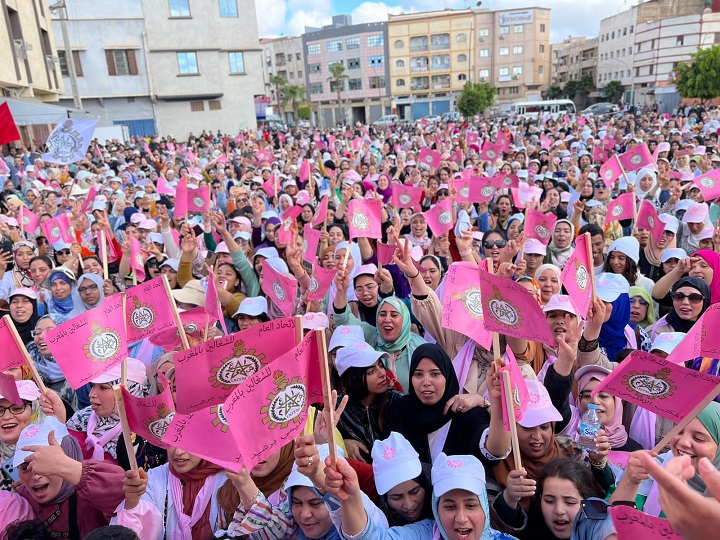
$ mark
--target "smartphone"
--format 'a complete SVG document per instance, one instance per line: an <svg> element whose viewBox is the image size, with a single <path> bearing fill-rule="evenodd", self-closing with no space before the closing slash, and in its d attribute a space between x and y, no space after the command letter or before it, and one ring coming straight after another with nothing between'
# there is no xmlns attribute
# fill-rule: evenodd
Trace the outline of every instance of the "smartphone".
<svg viewBox="0 0 720 540"><path fill-rule="evenodd" d="M19 474L17 468L13 466L12 458L6 462L2 465L2 469L7 476L14 482L20 481Z"/></svg>

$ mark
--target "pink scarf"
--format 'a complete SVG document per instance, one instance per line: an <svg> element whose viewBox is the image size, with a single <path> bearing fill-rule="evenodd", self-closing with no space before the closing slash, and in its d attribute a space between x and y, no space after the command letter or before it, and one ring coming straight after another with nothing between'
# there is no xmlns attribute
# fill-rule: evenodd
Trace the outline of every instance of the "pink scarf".
<svg viewBox="0 0 720 540"><path fill-rule="evenodd" d="M101 437L97 437L93 434L98 422L98 416L92 411L88 419L86 438L85 444L88 450L93 449L92 459L103 462L105 451L103 446L120 435L122 428L120 423L104 433Z"/></svg>
<svg viewBox="0 0 720 540"><path fill-rule="evenodd" d="M170 490L174 506L178 516L178 524L175 530L170 535L166 530L166 537L172 540L192 540L191 529L198 521L204 513L206 508L210 501L214 489L215 475L209 475L206 479L196 499L191 517L183 513L183 504L182 485L180 479L173 474L169 474Z"/></svg>

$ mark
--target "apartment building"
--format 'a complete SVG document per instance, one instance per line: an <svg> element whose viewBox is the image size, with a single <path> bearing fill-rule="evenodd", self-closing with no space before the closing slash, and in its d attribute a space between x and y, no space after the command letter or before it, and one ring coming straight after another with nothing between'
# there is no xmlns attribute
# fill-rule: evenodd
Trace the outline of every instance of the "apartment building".
<svg viewBox="0 0 720 540"><path fill-rule="evenodd" d="M272 76L280 76L290 85L297 85L305 87L306 82L304 73L305 68L302 37L296 36L291 37L269 38L260 38L260 44L262 51L264 84L266 91L270 96L272 109L269 114L283 114L284 119L292 121L297 119L292 118L293 113L291 107L283 108L282 96L277 85L272 84Z"/></svg>
<svg viewBox="0 0 720 540"><path fill-rule="evenodd" d="M370 23L353 25L349 15L333 16L333 24L319 29L308 29L302 36L305 59L306 82L313 113L313 119L316 125L330 126L339 123L369 123L390 112L390 102L388 96L389 71L387 62L388 54L388 23ZM331 77L330 69L335 65L343 65L345 78L337 84ZM338 85L340 100L338 104Z"/></svg>
<svg viewBox="0 0 720 540"><path fill-rule="evenodd" d="M559 43L552 45L552 73L551 84L563 87L569 80L579 80L584 76L590 76L592 80L596 81L597 52L598 48L598 38L570 37Z"/></svg>

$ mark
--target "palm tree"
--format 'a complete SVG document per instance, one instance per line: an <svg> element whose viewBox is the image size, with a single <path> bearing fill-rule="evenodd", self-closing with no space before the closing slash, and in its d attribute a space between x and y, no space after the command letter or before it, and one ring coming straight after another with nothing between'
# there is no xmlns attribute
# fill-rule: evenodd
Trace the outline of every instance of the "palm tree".
<svg viewBox="0 0 720 540"><path fill-rule="evenodd" d="M342 102L341 93L343 89L344 80L349 78L347 74L345 74L345 67L340 64L336 64L329 67L330 75L328 79L332 87L333 83L337 94L337 99L340 116L343 120L344 124L344 116L342 108Z"/></svg>
<svg viewBox="0 0 720 540"><path fill-rule="evenodd" d="M287 81L284 77L277 75L270 75L270 84L274 87L275 95L275 100L281 108L281 90L287 85ZM279 116L283 116L282 112Z"/></svg>
<svg viewBox="0 0 720 540"><path fill-rule="evenodd" d="M616 96L621 96L624 91L624 86L621 81L617 80L611 80L602 88L602 92L604 96L614 103Z"/></svg>
<svg viewBox="0 0 720 540"><path fill-rule="evenodd" d="M307 102L305 87L300 85L288 85L283 88L283 94L282 105L285 106L290 105L293 112L293 120L297 123L299 119L298 110L300 106Z"/></svg>

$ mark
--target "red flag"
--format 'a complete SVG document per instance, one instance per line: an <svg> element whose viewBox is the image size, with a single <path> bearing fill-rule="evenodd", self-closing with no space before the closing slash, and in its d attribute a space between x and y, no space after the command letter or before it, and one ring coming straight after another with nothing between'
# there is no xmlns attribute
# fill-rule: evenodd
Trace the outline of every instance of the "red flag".
<svg viewBox="0 0 720 540"><path fill-rule="evenodd" d="M310 279L310 284L308 288L308 301L314 301L321 300L329 289L337 272L337 269L326 269L316 263L313 266L313 272Z"/></svg>
<svg viewBox="0 0 720 540"><path fill-rule="evenodd" d="M637 217L637 222L635 226L649 231L656 243L659 243L663 236L665 228L665 225L659 217L654 204L648 200L641 201Z"/></svg>
<svg viewBox="0 0 720 540"><path fill-rule="evenodd" d="M452 201L450 197L447 197L436 204L430 209L424 213L428 225L435 237L439 236L452 229L454 224L452 209Z"/></svg>
<svg viewBox="0 0 720 540"><path fill-rule="evenodd" d="M285 316L292 316L298 287L298 282L296 278L288 273L276 271L269 263L267 259L264 259L262 265L262 289L270 300L272 300L280 309Z"/></svg>
<svg viewBox="0 0 720 540"><path fill-rule="evenodd" d="M645 167L650 167L655 168L655 164L646 143L642 143L619 156L619 160L626 172L638 170Z"/></svg>
<svg viewBox="0 0 720 540"><path fill-rule="evenodd" d="M417 187L397 183L393 183L391 187L392 193L391 199L392 205L396 208L413 208L421 203L424 192L423 187Z"/></svg>
<svg viewBox="0 0 720 540"><path fill-rule="evenodd" d="M152 444L161 448L167 448L171 445L161 439L168 429L175 414L175 407L170 385L162 372L157 372L164 390L158 395L145 398L139 398L132 395L125 387L121 387L124 405L130 429Z"/></svg>
<svg viewBox="0 0 720 540"><path fill-rule="evenodd" d="M0 105L0 145L16 141L21 140L20 135L7 102L5 102Z"/></svg>
<svg viewBox="0 0 720 540"><path fill-rule="evenodd" d="M457 262L450 265L447 275L445 293L442 299L442 313L441 324L443 328L449 328L457 331L469 337L485 349L490 349L492 342L492 332L486 330L483 324L483 311L477 265L469 262Z"/></svg>
<svg viewBox="0 0 720 540"><path fill-rule="evenodd" d="M575 248L565 264L561 273L561 281L567 291L573 306L581 317L586 318L592 299L592 281L590 272L594 272L594 266L590 258L587 240L587 236L584 234L578 236L575 241Z"/></svg>
<svg viewBox="0 0 720 540"><path fill-rule="evenodd" d="M609 203L607 214L607 222L618 221L628 219L633 219L635 214L635 197L634 193L627 192L620 195Z"/></svg>
<svg viewBox="0 0 720 540"><path fill-rule="evenodd" d="M710 201L720 196L720 169L713 169L694 178L693 181L695 183L702 193L705 201Z"/></svg>
<svg viewBox="0 0 720 540"><path fill-rule="evenodd" d="M350 239L361 237L365 237L378 239L382 237L381 224L381 215L382 205L381 201L374 199L352 199L348 205L348 219L349 235Z"/></svg>
<svg viewBox="0 0 720 540"><path fill-rule="evenodd" d="M127 343L132 344L172 328L176 326L171 306L161 276L126 290Z"/></svg>
<svg viewBox="0 0 720 540"><path fill-rule="evenodd" d="M524 230L526 239L530 238L534 238L541 242L543 245L547 246L550 240L556 222L558 218L552 214L545 214L529 207L526 211L526 218Z"/></svg>
<svg viewBox="0 0 720 540"><path fill-rule="evenodd" d="M606 161L602 165L599 172L600 177L607 187L611 189L617 179L623 175L623 169L616 153Z"/></svg>

